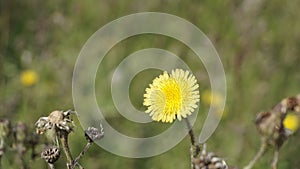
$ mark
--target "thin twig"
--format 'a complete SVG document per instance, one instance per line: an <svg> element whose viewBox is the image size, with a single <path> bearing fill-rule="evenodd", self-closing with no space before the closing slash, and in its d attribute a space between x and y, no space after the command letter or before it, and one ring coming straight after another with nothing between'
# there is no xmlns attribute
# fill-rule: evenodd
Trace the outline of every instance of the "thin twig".
<svg viewBox="0 0 300 169"><path fill-rule="evenodd" d="M263 139L262 140L261 146L258 152L255 156L249 163L246 167L243 168L245 169L251 169L257 161L264 153L266 149L267 145L266 141Z"/></svg>
<svg viewBox="0 0 300 169"><path fill-rule="evenodd" d="M277 148L274 153L274 155L272 165L272 169L277 169L278 158L279 154L279 150Z"/></svg>
<svg viewBox="0 0 300 169"><path fill-rule="evenodd" d="M90 147L92 144L92 142L87 142L86 146L84 148L80 153L75 159L74 162L74 166L77 165L79 165L80 166L78 162L79 162L79 161L87 151Z"/></svg>

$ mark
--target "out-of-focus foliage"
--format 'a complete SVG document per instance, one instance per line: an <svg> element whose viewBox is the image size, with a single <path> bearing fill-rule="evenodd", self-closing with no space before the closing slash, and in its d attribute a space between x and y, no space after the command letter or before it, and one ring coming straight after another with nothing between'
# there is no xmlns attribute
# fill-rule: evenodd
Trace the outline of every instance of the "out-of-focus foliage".
<svg viewBox="0 0 300 169"><path fill-rule="evenodd" d="M299 93L300 71L299 65L300 61L300 1L289 1L283 2L279 0L268 1L246 0L214 1L206 0L200 1L160 0L142 1L138 0L120 1L109 0L105 1L88 0L84 1L48 1L28 0L24 1L10 0L1 0L0 6L0 117L5 117L15 121L22 121L28 124L33 128L33 124L39 117L44 116L54 109L66 110L73 107L72 98L72 75L77 56L85 42L94 32L107 23L122 16L138 12L151 11L169 13L184 18L197 26L209 37L219 54L224 67L227 79L227 87L226 116L220 124L217 130L208 142L208 148L212 149L225 158L228 164L241 167L248 163L259 147L259 140L253 121L257 112L263 110L267 110L287 96L293 96ZM133 52L144 48L157 47L173 52L182 58L190 67L199 81L200 87L200 93L210 89L209 80L205 69L190 49L174 39L156 35L142 35L127 39L116 45L105 57L98 71L96 82L96 93L99 105L103 107L104 112L112 126L125 134L142 137L154 135L164 130L168 125L161 126L154 123L145 125L132 123L119 115L112 101L110 91L110 79L114 70L123 58ZM171 150L159 156L145 159L131 159L119 157L104 150L97 146L92 147L82 160L81 164L89 169L107 168L111 169L118 168L188 168L190 164L189 157L189 142L187 138ZM279 162L279 169L296 169L300 167L299 157L300 152L299 135L297 132L281 150ZM146 110L142 105L144 90L153 78L162 72L156 70L138 74L132 83L130 90L130 98L134 106L141 110ZM78 122L74 133L70 134L70 144L72 153L78 154L85 145L84 134ZM195 133L200 133L202 124L209 106L200 102L199 117L195 127ZM33 71L38 79L29 85L22 83L22 73L27 70ZM268 152L257 164L255 168L267 168L272 157L272 152ZM34 161L28 161L32 168L45 168L46 164L38 158ZM12 165L16 159L3 158L4 165ZM64 159L60 159L56 168L65 168Z"/></svg>

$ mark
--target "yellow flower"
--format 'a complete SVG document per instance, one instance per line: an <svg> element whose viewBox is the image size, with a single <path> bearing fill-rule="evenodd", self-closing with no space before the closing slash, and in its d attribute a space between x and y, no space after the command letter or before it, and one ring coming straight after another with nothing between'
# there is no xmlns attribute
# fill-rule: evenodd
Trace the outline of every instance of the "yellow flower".
<svg viewBox="0 0 300 169"><path fill-rule="evenodd" d="M216 117L226 118L228 116L228 112L226 108L225 107L223 111L219 110L218 109L215 113L214 111L214 114Z"/></svg>
<svg viewBox="0 0 300 169"><path fill-rule="evenodd" d="M293 114L287 114L283 122L285 128L291 130L293 133L296 132L299 127L299 117L297 115Z"/></svg>
<svg viewBox="0 0 300 169"><path fill-rule="evenodd" d="M216 93L212 93L211 91L207 90L205 90L202 95L202 99L203 103L207 105L218 106L222 103L222 98L220 94Z"/></svg>
<svg viewBox="0 0 300 169"><path fill-rule="evenodd" d="M172 70L170 76L166 71L161 75L154 79L152 84L150 84L150 87L146 89L146 93L144 95L144 104L147 108L146 113L150 113L150 115L154 121L172 122L177 118L179 120L186 117L192 113L197 106L197 102L199 102L200 96L198 90L199 86L195 77L189 71L185 71L181 69Z"/></svg>
<svg viewBox="0 0 300 169"><path fill-rule="evenodd" d="M32 70L26 70L27 71L23 71L21 74L20 81L21 79L21 84L25 86L26 87L28 87L32 86L37 83L38 80L38 76L36 72Z"/></svg>

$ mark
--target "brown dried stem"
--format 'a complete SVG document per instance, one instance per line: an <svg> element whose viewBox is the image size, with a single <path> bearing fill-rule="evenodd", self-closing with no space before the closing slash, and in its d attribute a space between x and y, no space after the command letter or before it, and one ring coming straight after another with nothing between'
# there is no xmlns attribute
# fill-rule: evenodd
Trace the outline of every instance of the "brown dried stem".
<svg viewBox="0 0 300 169"><path fill-rule="evenodd" d="M245 169L251 169L257 161L265 152L267 145L266 141L263 139L262 140L261 146L258 152L255 156L249 163L248 165L243 168Z"/></svg>
<svg viewBox="0 0 300 169"><path fill-rule="evenodd" d="M279 150L277 148L274 153L274 155L272 165L272 169L277 169L277 166L279 154Z"/></svg>
<svg viewBox="0 0 300 169"><path fill-rule="evenodd" d="M63 130L59 130L59 138L60 140L64 151L68 162L67 163L67 167L68 169L72 169L74 164L72 155L71 154L70 149L68 143L68 135L69 133Z"/></svg>
<svg viewBox="0 0 300 169"><path fill-rule="evenodd" d="M74 162L74 166L79 165L80 166L78 162L79 162L79 161L84 155L88 150L92 144L94 142L87 142L86 146L84 148L76 158L75 158Z"/></svg>

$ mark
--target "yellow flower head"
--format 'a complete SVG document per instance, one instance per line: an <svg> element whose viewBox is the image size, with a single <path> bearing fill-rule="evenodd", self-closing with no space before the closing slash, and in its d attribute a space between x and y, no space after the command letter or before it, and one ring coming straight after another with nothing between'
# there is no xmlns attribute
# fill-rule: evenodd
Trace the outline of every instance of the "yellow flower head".
<svg viewBox="0 0 300 169"><path fill-rule="evenodd" d="M147 108L146 113L150 113L150 115L154 121L170 122L170 123L174 121L177 116L178 120L185 118L192 113L197 106L197 102L199 102L200 96L198 90L199 86L195 77L189 71L185 71L181 69L172 70L170 76L166 71L161 75L154 79L152 84L150 84L150 87L146 89L146 93L144 95L144 104Z"/></svg>
<svg viewBox="0 0 300 169"><path fill-rule="evenodd" d="M222 103L222 99L223 100L221 95L217 93L212 93L211 91L207 90L203 92L202 97L203 103L207 105L218 106Z"/></svg>
<svg viewBox="0 0 300 169"><path fill-rule="evenodd" d="M21 84L25 86L26 87L28 87L32 86L37 83L38 80L38 76L36 72L32 70L26 70L27 71L23 71L21 74L20 81L21 79Z"/></svg>
<svg viewBox="0 0 300 169"><path fill-rule="evenodd" d="M298 130L299 126L299 117L297 115L293 114L287 114L283 122L284 127L289 130L293 132L292 133L296 132Z"/></svg>

